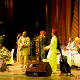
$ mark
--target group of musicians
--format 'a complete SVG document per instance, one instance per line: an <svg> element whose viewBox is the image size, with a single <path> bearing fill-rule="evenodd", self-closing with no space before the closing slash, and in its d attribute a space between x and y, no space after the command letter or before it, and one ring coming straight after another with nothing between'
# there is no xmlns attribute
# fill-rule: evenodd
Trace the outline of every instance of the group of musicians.
<svg viewBox="0 0 80 80"><path fill-rule="evenodd" d="M27 33L28 32L24 31L21 36L20 32L17 37L17 60L18 64L20 61L22 65L22 67L26 67L28 62L28 56L30 53L30 39L27 35Z"/></svg>
<svg viewBox="0 0 80 80"><path fill-rule="evenodd" d="M76 37L73 41L73 38L71 37L69 37L69 41L67 46L65 47L67 48L62 49L65 51L63 52L71 50L69 51L75 51L75 55L76 53L80 53L80 38ZM66 54L66 53L65 52L65 54ZM69 54L69 53L68 52L68 54Z"/></svg>
<svg viewBox="0 0 80 80"><path fill-rule="evenodd" d="M56 73L57 67L57 39L56 35L57 31L56 29L52 29L52 33L51 31L52 37L50 43L50 45L47 44L47 41L46 32L42 30L40 32L40 36L39 34L38 38L41 42L41 60L46 58L45 53L45 51L48 51L47 58L47 63L48 61L52 69L53 74L54 73ZM30 55L30 51L31 47L30 49L31 45L31 41L29 37L27 36L27 32L25 31L23 31L22 35L20 32L17 37L17 43L16 41L17 47L17 63L21 63L23 65L21 66L27 68L28 62L28 55ZM66 50L76 49L75 50L75 51L79 51L79 50L80 44L79 46L80 42L80 40L77 36L73 42L73 40L71 36L69 39L69 42L66 48ZM2 38L0 38L1 39L0 42L1 40L0 45L0 50L3 49L2 44L1 46L2 42Z"/></svg>
<svg viewBox="0 0 80 80"><path fill-rule="evenodd" d="M48 61L52 69L52 73L56 73L57 67L57 39L56 35L57 31L56 29L52 29L52 33L51 31L52 37L50 43L50 45L47 44L47 41L46 32L42 30L40 31L40 35L36 38L40 40L41 44L41 60L46 58L45 53L45 51L48 51L47 58L47 63ZM22 35L20 32L17 37L17 43L16 41L17 47L17 63L21 63L23 65L21 66L27 68L28 62L28 55L30 55L30 51L31 47L30 49L31 45L31 41L29 37L27 36L27 32L25 31L23 31ZM66 50L72 50L72 49L76 51L80 52L80 38L76 37L74 41L73 42L73 38L71 36L69 39L69 42L66 48L65 50L64 48L64 52ZM3 50L4 46L2 45L3 41L3 38L0 38L1 39L0 42L0 51ZM0 54L2 54L1 51Z"/></svg>
<svg viewBox="0 0 80 80"><path fill-rule="evenodd" d="M45 51L48 50L49 50L48 53L47 57L47 61L49 62L52 69L53 73L55 73L57 69L57 39L56 35L57 31L56 29L52 29L51 35L52 33L52 38L49 46L47 46L47 39L45 35L46 35L46 32L42 30L40 32L40 36L39 34L38 38L41 42L41 59L45 59ZM22 34L21 36L21 33L18 34L17 39L17 62L22 64L22 67L27 67L28 61L28 55L30 55L30 39L27 35L27 33L25 30Z"/></svg>
<svg viewBox="0 0 80 80"><path fill-rule="evenodd" d="M48 61L52 69L53 74L54 73L56 73L57 67L57 39L56 35L57 31L56 29L52 29L52 33L51 31L52 37L50 43L50 45L45 44L48 42L46 41L47 39L45 35L46 35L46 32L41 30L40 33L40 35L38 37L42 44L41 45L41 60L44 59L45 59L45 51L50 50L48 52L47 59L47 63ZM30 39L27 35L27 33L28 32L24 31L21 36L20 32L17 37L17 46L18 44L17 51L17 62L20 63L18 62L22 63L22 67L27 67L28 61L28 55L30 55ZM71 37L69 37L69 42L66 48L66 50L71 50L72 49L76 51L79 51L79 47L80 39L76 37L74 41L73 42L73 38Z"/></svg>

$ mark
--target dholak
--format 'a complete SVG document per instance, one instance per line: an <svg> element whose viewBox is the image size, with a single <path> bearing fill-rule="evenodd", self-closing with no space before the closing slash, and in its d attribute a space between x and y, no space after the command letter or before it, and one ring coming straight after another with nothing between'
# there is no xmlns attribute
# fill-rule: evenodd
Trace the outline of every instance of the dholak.
<svg viewBox="0 0 80 80"><path fill-rule="evenodd" d="M52 72L52 70L50 64L47 62L29 62L26 70L26 74L29 76L50 76Z"/></svg>
<svg viewBox="0 0 80 80"><path fill-rule="evenodd" d="M5 61L4 60L0 60L0 72L6 71L7 66L6 65Z"/></svg>

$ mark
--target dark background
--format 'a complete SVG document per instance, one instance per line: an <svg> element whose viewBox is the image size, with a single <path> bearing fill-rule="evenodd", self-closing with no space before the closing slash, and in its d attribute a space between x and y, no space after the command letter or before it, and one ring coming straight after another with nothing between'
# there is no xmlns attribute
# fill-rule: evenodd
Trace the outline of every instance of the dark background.
<svg viewBox="0 0 80 80"><path fill-rule="evenodd" d="M9 17L6 17L4 13L1 14L1 19L0 17L1 21L5 22L2 24L0 24L0 32L1 30L0 35L1 35L5 34L4 41L4 46L6 47L11 51L12 48L15 49L14 57L15 55L16 57L16 49L15 45L16 47L16 42L18 33L22 33L23 31L27 31L28 34L26 34L30 37L31 41L32 39L35 35L39 35L41 30L46 30L46 0L22 0L24 1L20 0L13 0L13 19L14 20L10 21L10 15L9 13ZM34 47L33 49L33 56L34 54ZM5 8L4 7L4 12L5 12ZM3 5L4 6L4 2ZM4 33L3 31L4 29Z"/></svg>

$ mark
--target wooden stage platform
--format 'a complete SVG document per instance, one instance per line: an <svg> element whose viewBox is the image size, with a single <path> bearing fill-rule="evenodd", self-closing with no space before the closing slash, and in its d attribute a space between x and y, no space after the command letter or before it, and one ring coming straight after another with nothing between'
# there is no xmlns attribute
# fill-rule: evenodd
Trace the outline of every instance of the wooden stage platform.
<svg viewBox="0 0 80 80"><path fill-rule="evenodd" d="M26 69L25 68L21 68L21 64L15 62L13 65L9 65L7 66L8 68L6 71L2 72L0 72L0 80L80 80L80 70L72 69L71 68L71 73L75 76L67 76L64 74L63 76L59 76L61 72L60 69L57 69L57 71L54 75L52 72L51 76L47 77L31 77L26 75Z"/></svg>

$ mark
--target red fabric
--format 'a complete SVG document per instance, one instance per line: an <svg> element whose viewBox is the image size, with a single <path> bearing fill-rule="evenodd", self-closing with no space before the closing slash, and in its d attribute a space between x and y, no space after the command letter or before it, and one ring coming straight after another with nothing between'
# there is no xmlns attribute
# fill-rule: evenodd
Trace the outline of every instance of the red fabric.
<svg viewBox="0 0 80 80"><path fill-rule="evenodd" d="M41 30L40 33L40 34L45 35L46 33L46 32Z"/></svg>
<svg viewBox="0 0 80 80"><path fill-rule="evenodd" d="M43 31L43 35L46 35L46 33L47 32Z"/></svg>
<svg viewBox="0 0 80 80"><path fill-rule="evenodd" d="M52 33L56 33L58 31L56 29L52 29Z"/></svg>
<svg viewBox="0 0 80 80"><path fill-rule="evenodd" d="M44 32L41 30L40 33L41 34Z"/></svg>

